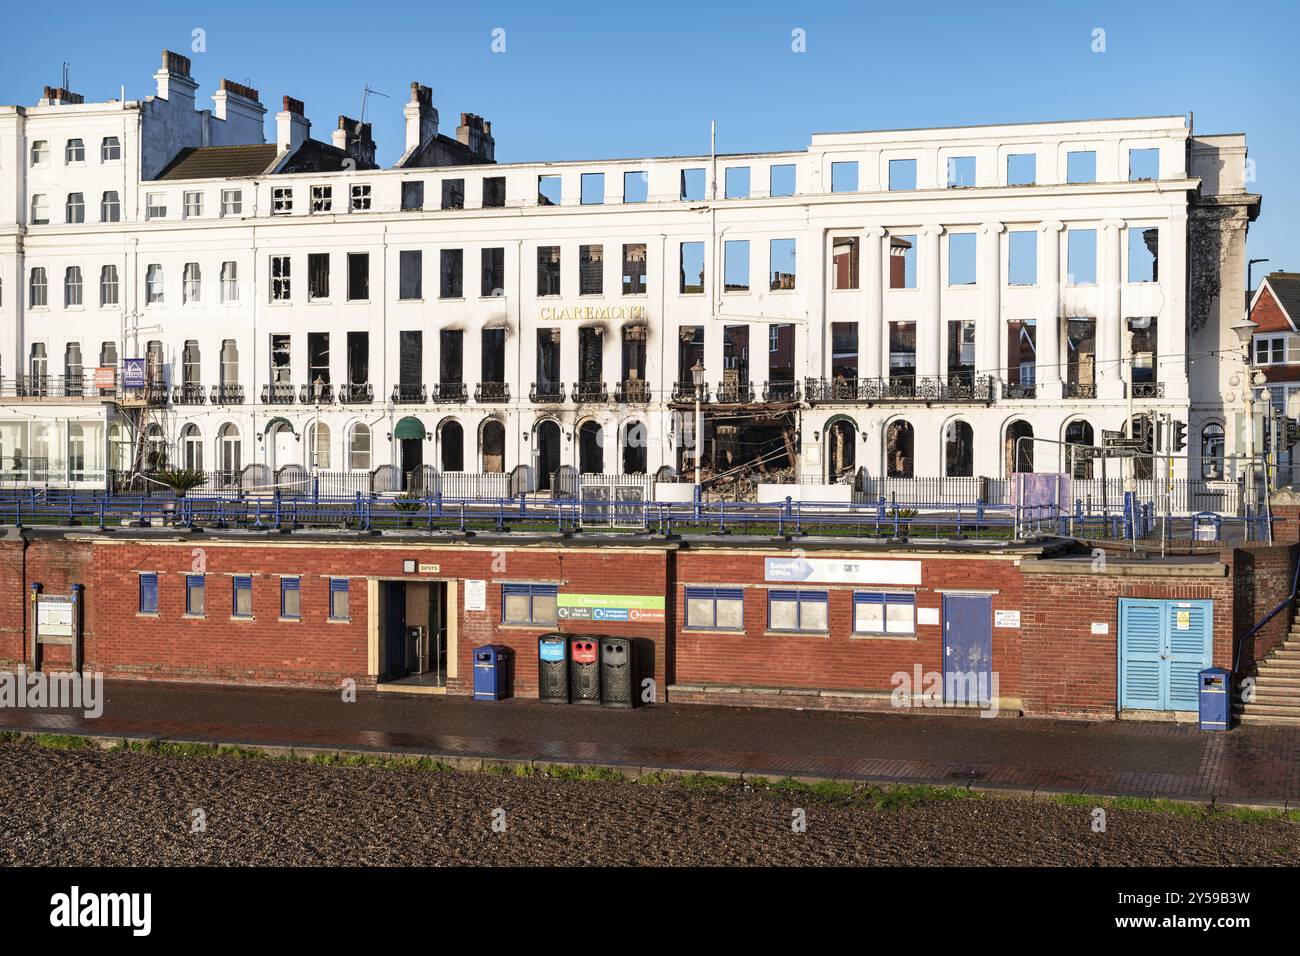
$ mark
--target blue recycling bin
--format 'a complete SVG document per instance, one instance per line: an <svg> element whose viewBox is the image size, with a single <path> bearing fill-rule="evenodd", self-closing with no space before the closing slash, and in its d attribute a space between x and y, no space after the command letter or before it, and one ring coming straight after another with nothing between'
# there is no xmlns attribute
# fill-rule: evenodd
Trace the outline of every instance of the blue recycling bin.
<svg viewBox="0 0 1300 956"><path fill-rule="evenodd" d="M1231 673L1224 668L1212 667L1200 671L1198 677L1198 701L1200 729L1208 731L1223 731L1229 729L1231 692Z"/></svg>
<svg viewBox="0 0 1300 956"><path fill-rule="evenodd" d="M502 645L489 644L476 647L473 651L473 700L502 700L506 695L506 674L510 649Z"/></svg>

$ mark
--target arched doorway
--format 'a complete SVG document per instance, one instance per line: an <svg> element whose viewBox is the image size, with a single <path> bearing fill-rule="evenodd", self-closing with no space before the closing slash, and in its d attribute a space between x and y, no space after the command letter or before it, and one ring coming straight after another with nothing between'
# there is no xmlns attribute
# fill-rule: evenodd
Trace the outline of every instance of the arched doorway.
<svg viewBox="0 0 1300 956"><path fill-rule="evenodd" d="M578 434L579 442L579 472L585 474L601 474L604 470L603 432L600 425L593 421L587 421L580 426Z"/></svg>
<svg viewBox="0 0 1300 956"><path fill-rule="evenodd" d="M1074 479L1091 479L1093 475L1093 459L1082 454L1079 446L1094 446L1094 430L1090 423L1085 420L1079 419L1068 423L1064 433L1065 449L1065 469Z"/></svg>
<svg viewBox="0 0 1300 956"><path fill-rule="evenodd" d="M949 422L944 435L944 451L945 473L946 477L973 477L973 430L970 424L960 419Z"/></svg>
<svg viewBox="0 0 1300 956"><path fill-rule="evenodd" d="M537 490L550 490L553 476L561 465L561 445L562 439L560 427L556 422L546 419L536 425L534 440L534 459L537 476Z"/></svg>
<svg viewBox="0 0 1300 956"><path fill-rule="evenodd" d="M895 478L911 478L914 474L914 433L913 426L905 420L897 420L890 423L885 432L885 469L886 477Z"/></svg>
<svg viewBox="0 0 1300 956"><path fill-rule="evenodd" d="M408 416L399 420L393 430L392 437L398 446L399 459L398 464L403 475L418 471L423 465L423 454L426 428L418 418Z"/></svg>
<svg viewBox="0 0 1300 956"><path fill-rule="evenodd" d="M623 431L623 474L644 474L647 470L647 431L645 425L638 421L631 421L626 424Z"/></svg>
<svg viewBox="0 0 1300 956"><path fill-rule="evenodd" d="M273 472L281 467L295 463L295 447L297 440L293 427L286 419L278 417L271 420L267 425L264 436L266 451L267 465Z"/></svg>
<svg viewBox="0 0 1300 956"><path fill-rule="evenodd" d="M841 417L830 423L825 432L825 444L827 475L827 481L834 483L845 475L853 473L856 466L856 425L851 421Z"/></svg>
<svg viewBox="0 0 1300 956"><path fill-rule="evenodd" d="M1007 473L1030 472L1034 471L1033 437L1034 433L1031 425L1023 420L1017 420L1007 425L1004 452L1004 462Z"/></svg>
<svg viewBox="0 0 1300 956"><path fill-rule="evenodd" d="M481 468L484 473L501 473L505 472L504 465L505 433L503 424L495 419L488 419L483 425L480 433L481 455Z"/></svg>
<svg viewBox="0 0 1300 956"><path fill-rule="evenodd" d="M441 470L445 472L460 472L464 470L464 439L463 428L459 422L453 419L449 419L442 424L440 431Z"/></svg>

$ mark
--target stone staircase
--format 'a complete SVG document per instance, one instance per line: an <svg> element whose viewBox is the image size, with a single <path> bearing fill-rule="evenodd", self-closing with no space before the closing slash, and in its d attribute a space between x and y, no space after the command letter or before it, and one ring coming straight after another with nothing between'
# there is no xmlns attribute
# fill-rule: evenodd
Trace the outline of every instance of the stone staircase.
<svg viewBox="0 0 1300 956"><path fill-rule="evenodd" d="M1257 665L1257 672L1254 678L1254 695L1251 703L1243 703L1239 696L1234 702L1234 712L1241 724L1263 724L1300 726L1300 617L1298 617L1285 640Z"/></svg>

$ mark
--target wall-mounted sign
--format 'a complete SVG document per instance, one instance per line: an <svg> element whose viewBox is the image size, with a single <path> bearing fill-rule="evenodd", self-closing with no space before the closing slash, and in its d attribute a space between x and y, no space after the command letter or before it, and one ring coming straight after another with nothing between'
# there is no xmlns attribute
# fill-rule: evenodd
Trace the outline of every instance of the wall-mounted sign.
<svg viewBox="0 0 1300 956"><path fill-rule="evenodd" d="M1096 635L1109 635L1109 626L1108 622L1091 622L1091 634Z"/></svg>
<svg viewBox="0 0 1300 956"><path fill-rule="evenodd" d="M554 321L577 320L602 321L647 320L647 311L645 306L636 305L634 306L603 306L543 307L539 312L539 321Z"/></svg>
<svg viewBox="0 0 1300 956"><path fill-rule="evenodd" d="M123 386L127 388L144 388L146 379L144 358L125 358L122 363L122 378Z"/></svg>
<svg viewBox="0 0 1300 956"><path fill-rule="evenodd" d="M59 636L73 637L73 602L69 596L40 595L37 602L37 626L38 634L43 637Z"/></svg>
<svg viewBox="0 0 1300 956"><path fill-rule="evenodd" d="M420 563L418 569L420 574L421 573L435 574L440 573L440 564Z"/></svg>
<svg viewBox="0 0 1300 956"><path fill-rule="evenodd" d="M112 366L102 366L96 368L94 372L94 384L97 389L111 389L115 387L116 383L116 368Z"/></svg>
<svg viewBox="0 0 1300 956"><path fill-rule="evenodd" d="M1003 628L1019 628L1021 624L1020 610L995 610L994 615L994 623L996 627Z"/></svg>
<svg viewBox="0 0 1300 956"><path fill-rule="evenodd" d="M940 609L937 607L918 607L916 611L917 615L917 623L920 625L934 625L936 626L940 624Z"/></svg>
<svg viewBox="0 0 1300 956"><path fill-rule="evenodd" d="M465 598L465 610L481 612L486 610L486 580L465 580L464 584Z"/></svg>
<svg viewBox="0 0 1300 956"><path fill-rule="evenodd" d="M665 621L665 598L661 595L609 595L587 594L558 594L557 599L557 617L568 620L587 620L607 622L635 622L639 623L660 622Z"/></svg>
<svg viewBox="0 0 1300 956"><path fill-rule="evenodd" d="M786 582L911 585L916 586L921 584L921 562L913 560L896 560L876 559L854 560L810 558L800 557L765 558L765 581Z"/></svg>

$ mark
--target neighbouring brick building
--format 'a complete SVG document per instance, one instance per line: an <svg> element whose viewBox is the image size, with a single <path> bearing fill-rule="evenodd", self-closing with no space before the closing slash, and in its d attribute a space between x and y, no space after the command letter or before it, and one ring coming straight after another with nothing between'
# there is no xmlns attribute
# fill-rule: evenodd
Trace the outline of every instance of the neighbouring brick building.
<svg viewBox="0 0 1300 956"><path fill-rule="evenodd" d="M107 531L10 529L0 543L0 668L33 659L34 586L44 595L64 594L81 584L83 667L113 678L336 687L344 680L385 691L470 694L473 647L492 642L513 650L512 689L516 697L538 696L537 639L552 632L626 637L638 644L640 680L652 679L658 701L887 710L899 675L965 672L996 675L993 693L1001 710L1036 715L1110 717L1148 711L1188 711L1188 683L1204 665L1232 667L1235 643L1290 591L1294 544L1229 548L1162 560L1084 550L1070 540L888 544L828 538L685 537L206 532L126 528ZM1277 644L1290 624L1281 614L1242 648L1242 673ZM46 669L68 667L70 647L42 645ZM1163 641L1168 654L1150 653L1143 641Z"/></svg>

